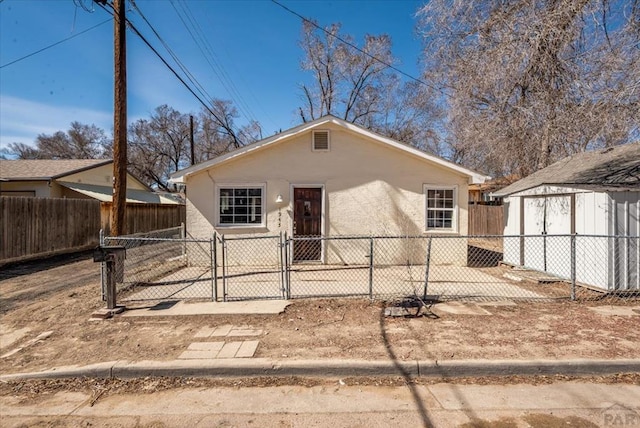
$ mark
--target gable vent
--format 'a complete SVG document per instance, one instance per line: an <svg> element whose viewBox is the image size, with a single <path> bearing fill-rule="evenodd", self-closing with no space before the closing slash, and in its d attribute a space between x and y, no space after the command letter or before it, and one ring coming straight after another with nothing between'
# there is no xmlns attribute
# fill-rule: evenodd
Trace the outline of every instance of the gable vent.
<svg viewBox="0 0 640 428"><path fill-rule="evenodd" d="M313 151L329 151L329 131L313 131Z"/></svg>

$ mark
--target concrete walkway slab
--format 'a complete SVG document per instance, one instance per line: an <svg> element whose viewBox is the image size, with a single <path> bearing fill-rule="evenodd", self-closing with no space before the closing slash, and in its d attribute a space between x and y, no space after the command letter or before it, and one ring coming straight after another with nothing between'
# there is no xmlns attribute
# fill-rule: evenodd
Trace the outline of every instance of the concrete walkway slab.
<svg viewBox="0 0 640 428"><path fill-rule="evenodd" d="M189 345L188 350L198 351L202 351L219 352L224 346L225 342L221 341L215 342L194 342Z"/></svg>
<svg viewBox="0 0 640 428"><path fill-rule="evenodd" d="M226 342L222 348L218 353L217 358L234 358L236 355L242 344L242 342Z"/></svg>
<svg viewBox="0 0 640 428"><path fill-rule="evenodd" d="M255 341L243 341L235 356L237 358L250 358L254 355L260 341L253 340Z"/></svg>
<svg viewBox="0 0 640 428"><path fill-rule="evenodd" d="M140 308L127 309L122 315L124 317L151 317L174 316L197 315L211 315L222 314L226 315L235 314L278 314L283 312L290 302L285 300L255 300L253 301L225 302L209 302L187 303L183 301L179 301L175 305L162 309Z"/></svg>

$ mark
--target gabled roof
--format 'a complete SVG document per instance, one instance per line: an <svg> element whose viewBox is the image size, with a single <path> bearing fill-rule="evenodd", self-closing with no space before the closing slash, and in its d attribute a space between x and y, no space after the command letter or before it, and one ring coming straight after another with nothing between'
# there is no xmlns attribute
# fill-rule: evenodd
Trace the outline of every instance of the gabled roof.
<svg viewBox="0 0 640 428"><path fill-rule="evenodd" d="M495 196L506 196L543 185L549 185L601 191L640 190L640 141L623 145L580 153L563 159L520 180L494 193Z"/></svg>
<svg viewBox="0 0 640 428"><path fill-rule="evenodd" d="M483 183L488 177L456 164L417 149L411 146L383 136L354 124L330 115L305 123L254 143L196 165L177 171L171 175L170 182L185 183L188 176L198 172L230 161L267 148L283 142L304 133L327 124L333 124L369 138L377 142L405 152L446 168L453 170L465 176L469 177L470 183Z"/></svg>
<svg viewBox="0 0 640 428"><path fill-rule="evenodd" d="M112 160L106 159L76 159L72 160L0 160L0 177L6 181L21 180L27 180L34 181L55 179L97 167L112 163Z"/></svg>

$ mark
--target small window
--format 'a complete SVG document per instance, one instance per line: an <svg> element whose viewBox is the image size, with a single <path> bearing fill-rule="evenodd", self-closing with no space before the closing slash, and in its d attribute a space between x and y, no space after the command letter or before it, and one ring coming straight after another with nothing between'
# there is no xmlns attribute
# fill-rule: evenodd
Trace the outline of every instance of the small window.
<svg viewBox="0 0 640 428"><path fill-rule="evenodd" d="M425 186L426 204L426 230L445 230L452 231L456 230L457 224L456 218L457 214L456 187L439 187Z"/></svg>
<svg viewBox="0 0 640 428"><path fill-rule="evenodd" d="M218 191L219 211L219 225L226 226L253 226L263 224L264 208L263 187L220 186Z"/></svg>
<svg viewBox="0 0 640 428"><path fill-rule="evenodd" d="M313 151L329 151L330 147L329 136L329 131L313 131Z"/></svg>

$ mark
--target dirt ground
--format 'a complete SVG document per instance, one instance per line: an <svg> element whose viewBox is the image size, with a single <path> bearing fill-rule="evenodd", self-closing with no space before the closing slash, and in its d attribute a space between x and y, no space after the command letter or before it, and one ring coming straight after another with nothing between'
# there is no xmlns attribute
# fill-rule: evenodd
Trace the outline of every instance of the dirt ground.
<svg viewBox="0 0 640 428"><path fill-rule="evenodd" d="M174 360L193 342L202 340L193 337L203 327L230 325L263 330L255 357L277 359L323 359L327 358L412 360L417 359L504 359L637 358L640 353L640 314L626 308L625 316L593 311L595 303L555 302L507 304L482 304L484 315L459 315L432 306L433 316L413 318L384 317L385 303L358 299L294 300L284 313L277 315L218 315L171 317L121 317L100 321L89 321L90 315L105 304L100 300L99 267L85 255L26 265L0 268L0 360L3 374L41 370L57 366L78 365L117 360ZM466 304L474 310L478 304Z"/></svg>

